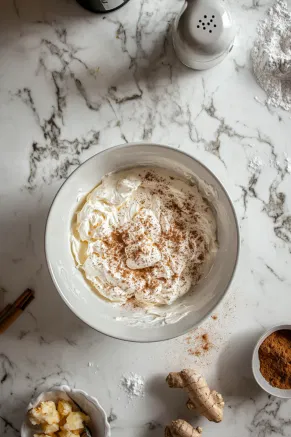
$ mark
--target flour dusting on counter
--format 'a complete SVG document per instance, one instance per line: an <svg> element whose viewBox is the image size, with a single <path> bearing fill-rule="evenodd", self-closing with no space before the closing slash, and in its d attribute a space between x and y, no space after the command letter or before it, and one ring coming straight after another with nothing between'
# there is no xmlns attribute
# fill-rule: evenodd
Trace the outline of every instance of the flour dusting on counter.
<svg viewBox="0 0 291 437"><path fill-rule="evenodd" d="M259 23L257 30L258 35L251 53L253 64L254 73L259 84L267 95L266 103L276 107L280 106L287 111L291 110L291 15L288 10L287 2L284 0L276 0L273 6L269 9L267 18L263 21Z"/></svg>
<svg viewBox="0 0 291 437"><path fill-rule="evenodd" d="M144 394L144 379L143 377L139 375L134 373L130 373L129 375L125 375L122 377L121 384L122 388L124 389L128 396L130 398L143 396Z"/></svg>

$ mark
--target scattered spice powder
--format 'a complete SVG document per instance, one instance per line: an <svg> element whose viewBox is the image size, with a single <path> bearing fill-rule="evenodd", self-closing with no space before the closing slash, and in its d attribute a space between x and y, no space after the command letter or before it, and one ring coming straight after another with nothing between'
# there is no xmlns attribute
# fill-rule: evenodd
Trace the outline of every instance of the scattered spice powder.
<svg viewBox="0 0 291 437"><path fill-rule="evenodd" d="M195 348L190 348L187 350L190 355L199 356L200 356L211 349L212 345L210 341L209 340L209 335L208 333L204 333L204 334L196 336L194 340L195 343L198 344ZM188 336L186 339L187 344L190 345L191 337L192 336Z"/></svg>
<svg viewBox="0 0 291 437"><path fill-rule="evenodd" d="M209 336L207 333L202 335L202 340L204 344L203 343L202 348L204 351L208 351L210 349L211 345L211 343L209 341Z"/></svg>
<svg viewBox="0 0 291 437"><path fill-rule="evenodd" d="M259 349L260 371L264 378L274 387L282 389L291 389L291 330L280 330L271 334L264 340Z"/></svg>
<svg viewBox="0 0 291 437"><path fill-rule="evenodd" d="M188 349L188 353L191 355L199 356L201 355L201 351L200 350Z"/></svg>

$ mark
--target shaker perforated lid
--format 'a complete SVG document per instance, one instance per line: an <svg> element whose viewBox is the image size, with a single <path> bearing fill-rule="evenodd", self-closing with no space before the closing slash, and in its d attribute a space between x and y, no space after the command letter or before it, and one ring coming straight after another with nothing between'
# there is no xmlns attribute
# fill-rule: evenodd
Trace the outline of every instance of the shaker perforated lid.
<svg viewBox="0 0 291 437"><path fill-rule="evenodd" d="M173 30L173 41L175 50L178 57L185 65L195 69L203 69L210 68L222 61L232 48L235 35L234 24L229 10L226 3L222 0L187 0L180 14L175 20Z"/></svg>

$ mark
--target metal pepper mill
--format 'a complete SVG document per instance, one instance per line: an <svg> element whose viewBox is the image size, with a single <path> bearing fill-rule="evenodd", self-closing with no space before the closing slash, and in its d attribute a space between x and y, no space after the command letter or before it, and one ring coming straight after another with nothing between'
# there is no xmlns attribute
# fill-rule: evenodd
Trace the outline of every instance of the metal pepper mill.
<svg viewBox="0 0 291 437"><path fill-rule="evenodd" d="M86 9L96 13L105 13L113 11L125 5L129 0L77 0L80 5Z"/></svg>

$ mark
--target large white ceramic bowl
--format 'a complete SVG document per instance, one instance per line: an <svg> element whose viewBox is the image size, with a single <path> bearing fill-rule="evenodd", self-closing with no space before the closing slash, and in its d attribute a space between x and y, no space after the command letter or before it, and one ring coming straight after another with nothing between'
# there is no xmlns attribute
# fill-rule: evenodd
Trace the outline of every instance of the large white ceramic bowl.
<svg viewBox="0 0 291 437"><path fill-rule="evenodd" d="M101 152L92 157L75 170L62 186L55 198L48 217L46 230L45 245L48 267L55 285L64 301L77 316L93 328L107 335L121 339L140 342L160 341L179 336L201 323L215 308L224 296L232 280L237 263L239 248L239 238L238 225L232 204L224 188L215 176L202 164L191 156L172 148L154 144L135 143L113 147ZM141 319L139 314L104 300L94 293L85 281L81 273L76 267L70 248L70 231L71 221L78 204L96 185L106 173L141 165L156 166L171 169L185 176L192 176L197 179L202 191L207 190L207 196L213 196L213 203L217 217L219 249L212 268L207 277L196 286L194 291L187 294L170 307L171 317L168 317L169 310L165 311L166 315L161 322L161 317L148 316L148 320L141 326L135 322Z"/></svg>

